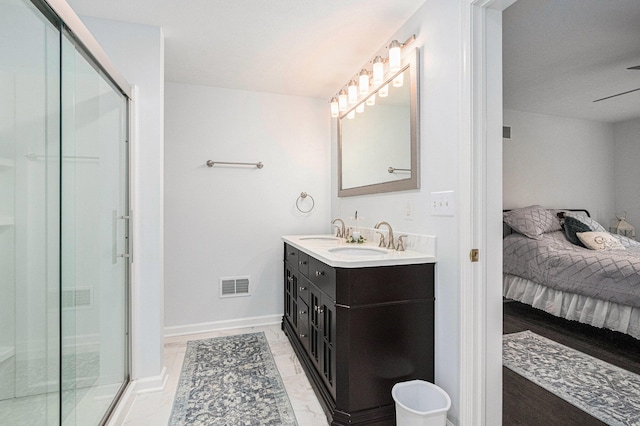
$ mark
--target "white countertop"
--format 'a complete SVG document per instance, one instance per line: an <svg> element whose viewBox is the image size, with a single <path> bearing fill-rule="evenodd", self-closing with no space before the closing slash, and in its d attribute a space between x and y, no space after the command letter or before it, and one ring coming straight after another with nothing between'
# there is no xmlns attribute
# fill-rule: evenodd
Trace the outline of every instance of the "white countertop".
<svg viewBox="0 0 640 426"><path fill-rule="evenodd" d="M360 243L346 243L343 238L336 238L332 235L303 235L283 236L282 240L294 247L332 267L353 268L432 263L436 263L436 258L434 254L410 250L401 251L379 248L378 245L371 242ZM378 249L384 251L380 255L366 256L348 255L331 252L330 250L339 247L362 247Z"/></svg>

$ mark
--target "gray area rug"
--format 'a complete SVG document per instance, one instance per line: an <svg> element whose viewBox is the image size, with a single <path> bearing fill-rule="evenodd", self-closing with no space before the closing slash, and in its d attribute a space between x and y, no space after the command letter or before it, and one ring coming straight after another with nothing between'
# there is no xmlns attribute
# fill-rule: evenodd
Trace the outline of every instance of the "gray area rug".
<svg viewBox="0 0 640 426"><path fill-rule="evenodd" d="M194 341L189 341L183 365L169 425L173 426L190 425L297 425L294 413L264 334L261 332Z"/></svg>
<svg viewBox="0 0 640 426"><path fill-rule="evenodd" d="M640 376L560 344L529 331L503 335L503 365L609 425L640 425Z"/></svg>

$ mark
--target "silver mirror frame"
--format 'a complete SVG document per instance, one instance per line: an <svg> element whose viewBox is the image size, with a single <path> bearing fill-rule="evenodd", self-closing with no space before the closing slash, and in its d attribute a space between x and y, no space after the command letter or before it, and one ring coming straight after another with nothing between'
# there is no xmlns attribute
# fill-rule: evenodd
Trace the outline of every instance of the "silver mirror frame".
<svg viewBox="0 0 640 426"><path fill-rule="evenodd" d="M389 84L399 74L409 69L410 95L410 126L411 174L409 178L387 182L379 183L344 189L342 185L342 131L341 120L346 117L347 113L361 103L366 101L366 97L352 108L344 112L338 119L338 197L346 197L391 192L419 189L420 185L419 160L419 77L419 48L414 48L412 52L408 53L403 59L402 68L397 72L388 78L371 93L377 93L385 84Z"/></svg>

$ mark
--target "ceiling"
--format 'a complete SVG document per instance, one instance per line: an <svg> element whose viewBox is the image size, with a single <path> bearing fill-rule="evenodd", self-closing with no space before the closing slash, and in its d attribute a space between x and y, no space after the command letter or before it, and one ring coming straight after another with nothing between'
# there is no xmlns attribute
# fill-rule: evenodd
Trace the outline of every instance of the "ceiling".
<svg viewBox="0 0 640 426"><path fill-rule="evenodd" d="M617 122L640 117L640 91L593 103L598 99L618 93L640 88L640 70L627 70L628 67L640 65L640 0L519 0L503 12L503 66L504 108L606 122Z"/></svg>
<svg viewBox="0 0 640 426"><path fill-rule="evenodd" d="M165 38L165 81L329 99L347 83L402 24L415 13L426 0L146 0L67 0L77 14L126 22L162 27Z"/></svg>

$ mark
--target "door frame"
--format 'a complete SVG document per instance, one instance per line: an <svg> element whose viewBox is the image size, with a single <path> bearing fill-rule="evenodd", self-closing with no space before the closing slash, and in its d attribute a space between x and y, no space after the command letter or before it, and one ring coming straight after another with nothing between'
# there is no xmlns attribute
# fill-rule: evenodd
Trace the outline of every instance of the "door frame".
<svg viewBox="0 0 640 426"><path fill-rule="evenodd" d="M461 136L459 148L460 211L459 222L461 300L460 305L460 401L459 425L493 425L502 424L502 208L502 12L517 0L461 0L462 55L461 92ZM480 249L479 261L472 263L469 258L471 248Z"/></svg>

